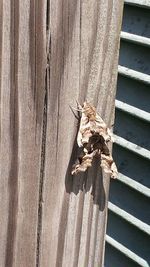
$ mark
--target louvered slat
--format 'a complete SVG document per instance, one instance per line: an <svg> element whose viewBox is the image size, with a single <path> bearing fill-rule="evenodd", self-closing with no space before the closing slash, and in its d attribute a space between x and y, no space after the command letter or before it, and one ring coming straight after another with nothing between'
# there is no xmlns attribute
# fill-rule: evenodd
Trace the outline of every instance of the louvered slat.
<svg viewBox="0 0 150 267"><path fill-rule="evenodd" d="M110 244L112 246L118 250L122 253L124 254L133 261L142 267L149 267L149 264L143 259L121 244L114 239L112 238L108 235L106 235L106 242Z"/></svg>
<svg viewBox="0 0 150 267"><path fill-rule="evenodd" d="M126 176L121 173L119 173L118 180L127 185L133 189L137 191L147 197L150 198L150 190L149 188L134 180L127 176Z"/></svg>
<svg viewBox="0 0 150 267"><path fill-rule="evenodd" d="M150 1L148 0L125 0L123 1L127 4L138 6L144 8L150 8Z"/></svg>
<svg viewBox="0 0 150 267"><path fill-rule="evenodd" d="M134 116L142 120L145 120L146 122L150 122L150 114L147 112L140 109L127 104L124 102L117 100L115 102L115 107L120 110L130 114L133 116Z"/></svg>
<svg viewBox="0 0 150 267"><path fill-rule="evenodd" d="M115 135L114 134L115 142L115 143L122 147L131 151L137 154L138 155L143 157L149 160L150 160L150 151L139 146L119 136Z"/></svg>
<svg viewBox="0 0 150 267"><path fill-rule="evenodd" d="M128 77L132 79L139 80L137 81L142 82L150 85L150 75L145 74L138 71L136 71L132 69L122 66L119 65L118 68L118 73L124 76Z"/></svg>
<svg viewBox="0 0 150 267"><path fill-rule="evenodd" d="M117 215L121 217L138 228L142 231L149 235L150 235L150 226L133 216L123 210L112 203L110 201L108 204L108 209L115 213Z"/></svg>
<svg viewBox="0 0 150 267"><path fill-rule="evenodd" d="M122 31L120 36L122 40L127 40L125 41L131 42L145 46L146 46L150 47L150 39L145 37L129 33Z"/></svg>

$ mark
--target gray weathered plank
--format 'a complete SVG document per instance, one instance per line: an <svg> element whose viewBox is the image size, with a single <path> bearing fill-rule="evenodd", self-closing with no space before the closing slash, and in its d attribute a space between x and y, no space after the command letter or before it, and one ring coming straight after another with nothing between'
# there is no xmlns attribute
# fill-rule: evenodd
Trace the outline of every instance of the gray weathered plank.
<svg viewBox="0 0 150 267"><path fill-rule="evenodd" d="M23 1L7 0L1 2L1 17L0 28L2 35L0 47L0 52L1 68L0 72L1 78L1 166L0 189L1 202L0 215L0 266L31 267L36 266L37 242L38 207L39 189L39 182L41 159L41 150L42 122L44 101L45 83L46 55L46 23L45 25L46 9L45 2L39 3L27 0Z"/></svg>
<svg viewBox="0 0 150 267"><path fill-rule="evenodd" d="M123 1L82 1L66 0L51 1L49 13L50 56L48 81L47 88L47 120L46 143L45 170L43 189L42 219L40 249L39 266L46 267L50 264L52 266L68 266L73 267L80 266L102 266L104 249L104 237L106 225L107 208L107 204L109 185L109 178L101 175L99 168L95 162L95 168L88 171L88 174L79 175L75 177L71 176L70 171L77 154L77 150L75 138L77 131L77 122L68 105L75 106L76 104L75 100L78 99L81 104L86 98L97 107L98 110L109 126L113 123L114 117L114 104L117 71L118 51L119 37L121 22Z"/></svg>

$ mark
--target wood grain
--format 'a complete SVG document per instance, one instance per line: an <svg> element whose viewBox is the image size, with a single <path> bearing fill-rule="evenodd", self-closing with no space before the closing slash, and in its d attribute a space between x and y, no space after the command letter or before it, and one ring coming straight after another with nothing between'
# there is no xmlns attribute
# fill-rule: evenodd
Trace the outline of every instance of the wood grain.
<svg viewBox="0 0 150 267"><path fill-rule="evenodd" d="M1 107L1 185L0 193L1 197L0 225L1 229L0 234L1 245L0 250L0 266L16 266L14 267L36 266L37 238L39 183L41 160L41 153L43 114L45 88L46 50L45 52L46 40L46 28L45 23L46 11L46 7L43 2L37 6L37 2L9 0L3 1L1 12L2 12L1 31L2 35L1 44Z"/></svg>
<svg viewBox="0 0 150 267"><path fill-rule="evenodd" d="M96 106L98 111L110 127L114 120L114 103L116 88L118 53L123 1L72 0L30 1L5 0L0 2L0 50L1 118L1 160L0 193L1 200L0 215L0 266L10 267L46 267L50 266L77 267L95 267L103 265L104 243L107 215L107 205L109 186L109 177L102 175L98 162L94 161L94 165L87 173L73 177L70 172L71 167L77 156L76 136L78 129L78 123L69 106L75 106L78 99L81 104L86 99Z"/></svg>

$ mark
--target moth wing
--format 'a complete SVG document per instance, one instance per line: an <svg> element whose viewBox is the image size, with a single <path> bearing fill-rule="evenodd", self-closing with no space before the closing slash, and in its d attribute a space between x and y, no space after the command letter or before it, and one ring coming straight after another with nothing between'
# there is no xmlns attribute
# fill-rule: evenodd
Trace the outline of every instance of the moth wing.
<svg viewBox="0 0 150 267"><path fill-rule="evenodd" d="M111 178L115 178L114 179L118 178L118 172L117 167L114 161L111 166Z"/></svg>
<svg viewBox="0 0 150 267"><path fill-rule="evenodd" d="M77 137L77 143L79 147L82 147L83 146L82 139L82 135L80 129L79 129Z"/></svg>
<svg viewBox="0 0 150 267"><path fill-rule="evenodd" d="M109 137L111 142L114 142L114 138L113 133L108 127L107 129L107 133Z"/></svg>
<svg viewBox="0 0 150 267"><path fill-rule="evenodd" d="M88 142L89 138L90 137L85 136L88 134L86 134L88 129L89 129L90 125L88 121L88 118L83 112L81 117L80 124L80 125L77 137L77 143L79 147L82 147L85 142Z"/></svg>
<svg viewBox="0 0 150 267"><path fill-rule="evenodd" d="M100 124L104 126L102 127L106 127L106 124L105 123L99 114L96 113L96 122L100 123Z"/></svg>
<svg viewBox="0 0 150 267"><path fill-rule="evenodd" d="M105 173L109 173L112 179L113 177L114 179L118 177L118 172L115 162L114 163L113 159L111 155L106 155L102 153L101 156L101 166L103 169Z"/></svg>
<svg viewBox="0 0 150 267"><path fill-rule="evenodd" d="M101 130L100 134L104 137L105 141L107 142L109 141L114 142L113 134L112 132L106 125L102 118L97 114L96 115L96 121L97 125Z"/></svg>

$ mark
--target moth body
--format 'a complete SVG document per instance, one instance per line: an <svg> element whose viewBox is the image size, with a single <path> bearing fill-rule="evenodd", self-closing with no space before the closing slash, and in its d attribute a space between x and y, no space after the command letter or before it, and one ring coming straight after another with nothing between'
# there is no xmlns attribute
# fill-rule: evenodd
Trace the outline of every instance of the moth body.
<svg viewBox="0 0 150 267"><path fill-rule="evenodd" d="M97 155L100 156L100 165L104 171L105 172L110 174L112 178L116 178L118 174L117 168L115 163L114 162L109 150L108 145L109 142L113 142L113 139L112 134L110 130L106 125L102 118L96 112L96 108L91 105L87 102L84 102L83 107L80 106L81 113L81 117L79 130L77 138L77 143L79 147L83 147L83 155L79 157L78 163L73 166L72 174L76 174L79 172L87 171L85 170L89 167L91 167L93 158Z"/></svg>

